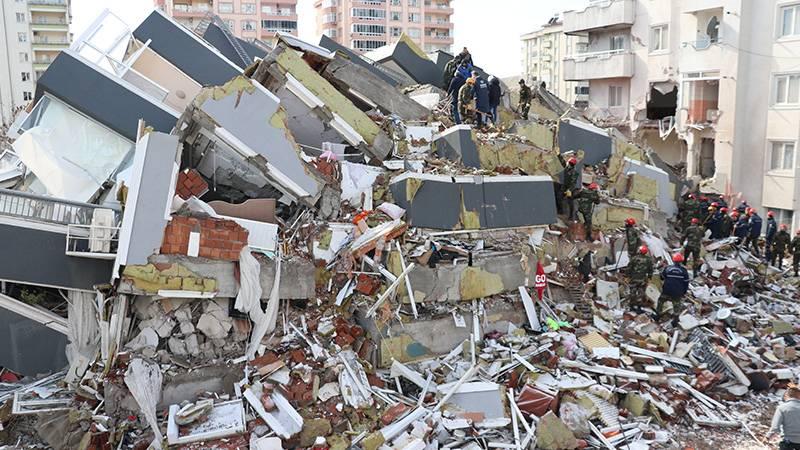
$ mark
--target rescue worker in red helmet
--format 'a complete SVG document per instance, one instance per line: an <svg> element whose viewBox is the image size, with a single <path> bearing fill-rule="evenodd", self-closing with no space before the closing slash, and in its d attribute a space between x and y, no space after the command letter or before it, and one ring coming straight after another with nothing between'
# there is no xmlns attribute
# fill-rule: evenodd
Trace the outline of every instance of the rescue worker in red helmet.
<svg viewBox="0 0 800 450"><path fill-rule="evenodd" d="M627 246L629 258L631 258L634 256L641 244L641 239L640 232L636 226L636 221L633 217L625 219L625 235L626 239L625 244Z"/></svg>
<svg viewBox="0 0 800 450"><path fill-rule="evenodd" d="M646 301L645 292L648 282L652 276L654 271L654 262L646 245L641 245L638 249L638 253L630 260L627 268L627 272L629 279L629 307L637 313L641 313Z"/></svg>
<svg viewBox="0 0 800 450"><path fill-rule="evenodd" d="M679 218L681 222L681 229L684 230L690 225L690 222L693 217L699 217L698 212L699 208L699 204L694 194L688 194L686 200L680 205L679 212Z"/></svg>
<svg viewBox="0 0 800 450"><path fill-rule="evenodd" d="M682 311L684 294L687 292L690 280L689 273L683 264L684 258L681 253L675 253L672 258L673 264L666 267L661 273L661 278L663 281L662 293L656 308L656 319L659 320L663 311L663 304L669 301L672 305L673 326L677 325L677 321L679 316Z"/></svg>
<svg viewBox="0 0 800 450"><path fill-rule="evenodd" d="M692 270L695 277L700 266L700 249L704 233L703 229L701 228L699 219L693 218L691 221L691 225L685 230L682 241L685 241L684 252L686 260L693 259L693 263Z"/></svg>

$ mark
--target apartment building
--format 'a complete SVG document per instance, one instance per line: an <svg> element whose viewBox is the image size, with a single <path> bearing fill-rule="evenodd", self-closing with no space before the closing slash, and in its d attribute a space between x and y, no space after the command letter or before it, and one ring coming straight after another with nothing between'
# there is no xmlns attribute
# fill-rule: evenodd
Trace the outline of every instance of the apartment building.
<svg viewBox="0 0 800 450"><path fill-rule="evenodd" d="M0 70L0 123L9 124L13 119L14 113L33 99L36 81L60 51L68 47L70 43L69 25L70 21L70 8L68 0L0 0Z"/></svg>
<svg viewBox="0 0 800 450"><path fill-rule="evenodd" d="M256 39L272 44L278 32L296 35L298 29L297 0L268 1L264 0L232 0L224 1L202 0L155 0L156 6L179 23L191 29L195 29L210 12L222 18L235 36L242 39L250 41Z"/></svg>
<svg viewBox="0 0 800 450"><path fill-rule="evenodd" d="M548 89L557 96L568 103L580 107L588 107L588 83L584 81L569 81L565 79L562 66L564 58L575 53L583 53L588 45L587 38L582 35L569 35L563 32L563 24L559 16L555 16L545 25L539 29L521 36L523 77L529 85L545 82Z"/></svg>
<svg viewBox="0 0 800 450"><path fill-rule="evenodd" d="M453 38L452 7L449 0L317 0L314 5L317 13L317 33L326 36L347 47L362 53L396 42L405 33L428 54L438 51L452 52Z"/></svg>
<svg viewBox="0 0 800 450"><path fill-rule="evenodd" d="M719 191L747 200L752 205L775 211L782 221L798 226L800 220L800 177L796 148L800 130L800 5L797 0L605 0L591 2L583 11L565 11L563 29L566 34L584 36L589 40L585 51L566 57L563 63L564 78L572 81L587 80L589 84L589 114L606 125L625 128L652 147L670 164L685 164L688 177L701 177Z"/></svg>

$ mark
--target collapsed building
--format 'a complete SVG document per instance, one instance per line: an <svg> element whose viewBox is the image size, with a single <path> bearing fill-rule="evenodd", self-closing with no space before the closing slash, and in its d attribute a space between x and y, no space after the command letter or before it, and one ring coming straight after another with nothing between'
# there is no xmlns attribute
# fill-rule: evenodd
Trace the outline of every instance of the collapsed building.
<svg viewBox="0 0 800 450"><path fill-rule="evenodd" d="M497 126L483 131L453 124L445 113L449 100L437 85L436 64L405 38L370 61L322 39L318 46L283 34L269 51L235 39L217 19L195 34L155 10L134 30L106 11L40 78L34 102L12 127L13 148L1 156L0 227L9 257L0 267L0 314L6 339L0 355L0 432L4 442L28 448L359 448L363 449L657 447L681 442L669 429L687 425L747 429L754 424L725 405L763 392L779 393L795 376L796 285L727 241L708 243L702 274L692 282L690 306L676 326L625 310L627 254L618 228L631 216L646 230L643 239L662 262L681 244L670 224L685 186L664 164L614 131L597 126L544 90L538 90L529 121L517 121L506 97ZM584 225L560 215L555 193L560 191L563 152L578 156L583 182L602 185L603 199L594 212L593 242L584 241ZM588 283L580 278L575 262L588 259L592 268ZM656 301L661 284L655 277L646 295Z"/></svg>

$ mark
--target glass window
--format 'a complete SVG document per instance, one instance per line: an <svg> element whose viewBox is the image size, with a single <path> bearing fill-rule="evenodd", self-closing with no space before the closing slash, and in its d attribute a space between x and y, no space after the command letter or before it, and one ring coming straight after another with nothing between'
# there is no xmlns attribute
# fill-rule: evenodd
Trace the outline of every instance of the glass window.
<svg viewBox="0 0 800 450"><path fill-rule="evenodd" d="M402 21L402 19L401 12L397 12L393 11L390 13L390 17L391 21Z"/></svg>
<svg viewBox="0 0 800 450"><path fill-rule="evenodd" d="M256 21L250 20L243 20L242 22L241 20L242 30L245 31L256 31L257 26L256 25Z"/></svg>
<svg viewBox="0 0 800 450"><path fill-rule="evenodd" d="M408 0L408 6L411 7L418 7L419 5L419 4L418 0Z"/></svg>
<svg viewBox="0 0 800 450"><path fill-rule="evenodd" d="M609 86L609 98L608 103L609 107L617 107L622 106L622 94L623 86Z"/></svg>
<svg viewBox="0 0 800 450"><path fill-rule="evenodd" d="M256 4L254 3L242 3L241 6L241 12L244 14L255 14L256 12Z"/></svg>
<svg viewBox="0 0 800 450"><path fill-rule="evenodd" d="M401 6L401 0L391 0L391 5L394 6Z"/></svg>
<svg viewBox="0 0 800 450"><path fill-rule="evenodd" d="M365 35L378 36L382 36L386 34L386 29L384 25L357 24L353 24L352 29L353 33L357 33Z"/></svg>
<svg viewBox="0 0 800 450"><path fill-rule="evenodd" d="M668 26L666 25L654 26L651 31L651 35L650 50L654 52L659 51L668 50L668 38L669 40L668 31Z"/></svg>
<svg viewBox="0 0 800 450"><path fill-rule="evenodd" d="M24 23L25 21L25 14L23 13L16 13L16 19L17 23Z"/></svg>
<svg viewBox="0 0 800 450"><path fill-rule="evenodd" d="M772 142L771 149L770 166L770 170L792 170L795 166L794 159L795 161L795 146L794 142Z"/></svg>
<svg viewBox="0 0 800 450"><path fill-rule="evenodd" d="M775 77L775 90L774 103L778 105L795 105L800 104L800 74L782 74Z"/></svg>
<svg viewBox="0 0 800 450"><path fill-rule="evenodd" d="M229 30L235 30L235 20L231 19L229 20L225 20L225 22Z"/></svg>
<svg viewBox="0 0 800 450"><path fill-rule="evenodd" d="M785 224L790 227L792 226L793 218L793 210L788 210L773 208L768 208L768 211L773 213L778 224Z"/></svg>
<svg viewBox="0 0 800 450"><path fill-rule="evenodd" d="M624 49L625 42L625 38L624 35L613 35L615 36L611 36L610 46L610 50L619 50Z"/></svg>
<svg viewBox="0 0 800 450"><path fill-rule="evenodd" d="M22 72L21 74L21 78L23 82L31 80L30 79L30 72Z"/></svg>
<svg viewBox="0 0 800 450"><path fill-rule="evenodd" d="M351 15L352 17L364 19L369 20L381 20L385 19L386 15L386 11L377 9L365 8L352 8Z"/></svg>
<svg viewBox="0 0 800 450"><path fill-rule="evenodd" d="M391 36L394 37L400 37L402 34L402 28L398 27L392 27L391 30Z"/></svg>
<svg viewBox="0 0 800 450"><path fill-rule="evenodd" d="M19 55L19 61L22 62L28 62L28 53L24 52L20 52Z"/></svg>
<svg viewBox="0 0 800 450"><path fill-rule="evenodd" d="M408 21L414 23L419 23L421 20L421 15L418 13L409 13L408 17Z"/></svg>
<svg viewBox="0 0 800 450"><path fill-rule="evenodd" d="M26 42L27 42L27 33L21 32L22 33L18 33L18 41L23 43Z"/></svg>
<svg viewBox="0 0 800 450"><path fill-rule="evenodd" d="M28 91L24 91L23 94L23 100L25 101L29 101L33 100L33 97L32 92Z"/></svg>
<svg viewBox="0 0 800 450"><path fill-rule="evenodd" d="M409 37L414 38L418 38L421 36L421 32L419 28L408 28L407 31Z"/></svg>
<svg viewBox="0 0 800 450"><path fill-rule="evenodd" d="M781 37L787 36L791 36L800 34L800 4L792 5L781 7Z"/></svg>
<svg viewBox="0 0 800 450"><path fill-rule="evenodd" d="M233 3L231 2L220 2L219 5L219 13L233 13Z"/></svg>

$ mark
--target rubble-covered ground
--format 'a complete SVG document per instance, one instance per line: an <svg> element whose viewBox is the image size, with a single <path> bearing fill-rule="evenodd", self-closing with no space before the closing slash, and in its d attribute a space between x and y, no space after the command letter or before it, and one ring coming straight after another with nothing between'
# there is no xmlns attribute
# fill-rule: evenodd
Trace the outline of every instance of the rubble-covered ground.
<svg viewBox="0 0 800 450"><path fill-rule="evenodd" d="M655 314L663 286L659 273L684 246L677 210L685 194L699 189L618 131L600 128L540 87L525 121L506 99L496 125L453 125L448 94L403 63L439 68L406 39L397 45L410 51L374 63L284 36L274 48L218 86L198 82L196 96L163 98L185 106L171 131L159 131L154 119L136 124L135 150L98 186L54 183L36 162L46 158L47 123L21 131L12 149L23 157L9 161L18 173L3 191L42 195L112 209L121 219L106 238L100 212L91 218L86 247L66 247L69 253L114 261L113 274L88 290L17 281L4 288L3 299L23 314L54 313L67 340L67 368L49 373L19 373L8 367L0 371L0 448L109 449L179 448L276 450L293 448L386 450L487 449L758 449L787 384L797 380L798 279L736 245L735 239L706 239L680 314ZM632 309L624 222L632 217L657 269L647 283L644 310ZM599 201L588 214L594 226L568 216L562 176L569 157L576 157L580 181L568 189L578 199L597 184ZM42 89L60 89L56 63ZM704 191L717 201L733 203L735 198ZM140 45L131 33L128 53Z"/></svg>

